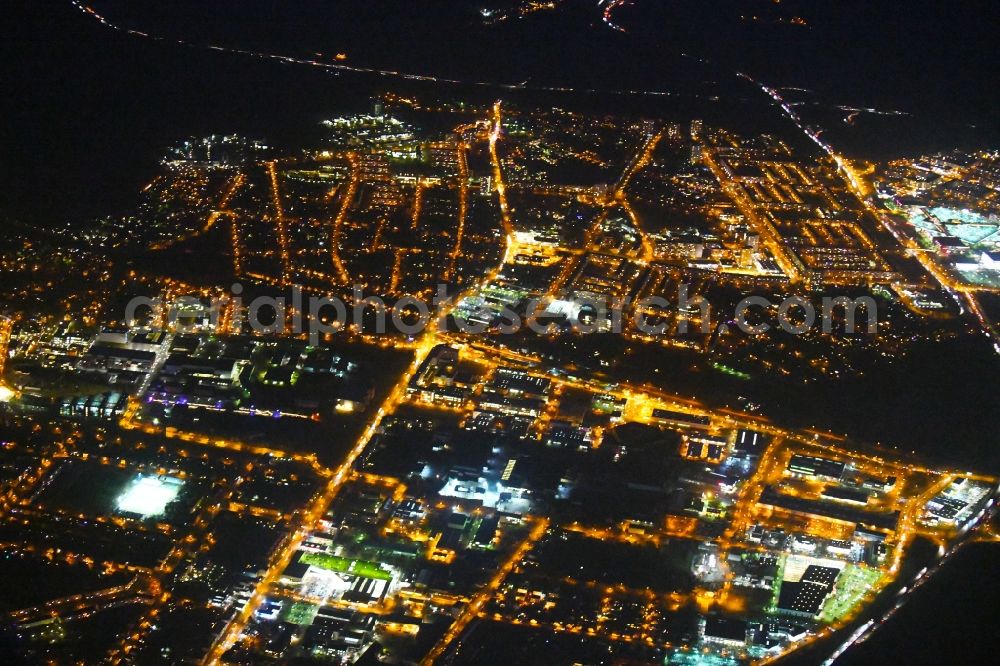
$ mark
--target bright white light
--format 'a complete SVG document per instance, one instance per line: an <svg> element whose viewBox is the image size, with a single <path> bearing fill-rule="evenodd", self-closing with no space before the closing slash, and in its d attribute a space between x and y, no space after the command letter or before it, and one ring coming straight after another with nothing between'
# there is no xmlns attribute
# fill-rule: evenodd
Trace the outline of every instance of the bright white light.
<svg viewBox="0 0 1000 666"><path fill-rule="evenodd" d="M159 516L163 514L167 505L176 498L183 484L182 480L171 477L144 475L139 474L119 497L117 503L118 511L138 514L144 518Z"/></svg>
<svg viewBox="0 0 1000 666"><path fill-rule="evenodd" d="M4 403L9 402L17 395L13 390L6 386L0 384L0 403Z"/></svg>

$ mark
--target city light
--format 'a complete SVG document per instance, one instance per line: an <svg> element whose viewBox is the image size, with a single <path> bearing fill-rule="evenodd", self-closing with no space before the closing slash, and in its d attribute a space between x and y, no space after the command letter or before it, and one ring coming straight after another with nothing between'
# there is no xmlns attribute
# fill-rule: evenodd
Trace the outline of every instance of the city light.
<svg viewBox="0 0 1000 666"><path fill-rule="evenodd" d="M1000 542L994 417L1000 340L1000 156L983 113L983 32L956 29L969 12L937 12L935 30L965 36L961 49L937 49L914 73L875 57L903 45L896 6L873 0L862 32L803 3L656 3L639 0L486 0L472 11L458 3L412 3L402 11L356 0L268 10L284 29L261 35L254 11L199 13L68 0L20 11L10 97L34 113L9 119L14 160L0 254L0 470L0 571L31 590L3 598L14 661L29 663L279 663L638 662L730 666L803 660L830 665L849 649L861 659L888 645L896 661L976 662L987 641L963 636L963 614L896 613L945 566L966 573L982 567L965 546ZM965 613L989 617L988 586L960 590ZM913 90L946 81L933 112ZM850 68L818 55L825 43L853 56ZM876 67L884 70L874 103L859 103ZM941 659L932 630L962 636ZM931 605L945 607L956 591L939 588Z"/></svg>
<svg viewBox="0 0 1000 666"><path fill-rule="evenodd" d="M115 505L120 512L136 514L144 519L162 516L168 504L175 500L180 492L184 481L175 478L140 474L131 482L123 493L118 498Z"/></svg>

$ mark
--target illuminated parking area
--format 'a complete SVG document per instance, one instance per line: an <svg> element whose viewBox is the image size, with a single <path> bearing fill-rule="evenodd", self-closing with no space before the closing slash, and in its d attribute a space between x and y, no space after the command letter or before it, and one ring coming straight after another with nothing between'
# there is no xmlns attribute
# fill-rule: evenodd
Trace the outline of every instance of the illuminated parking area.
<svg viewBox="0 0 1000 666"><path fill-rule="evenodd" d="M116 505L119 512L136 514L144 518L156 517L164 514L167 505L177 497L183 484L183 480L172 477L140 474L132 481L118 498Z"/></svg>

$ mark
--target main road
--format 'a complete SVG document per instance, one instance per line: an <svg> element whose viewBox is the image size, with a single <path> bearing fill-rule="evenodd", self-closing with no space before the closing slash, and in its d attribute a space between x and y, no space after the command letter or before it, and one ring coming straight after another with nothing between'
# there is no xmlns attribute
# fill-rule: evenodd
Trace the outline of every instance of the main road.
<svg viewBox="0 0 1000 666"><path fill-rule="evenodd" d="M202 664L218 664L226 652L237 642L253 615L291 560L303 541L323 517L344 483L351 479L353 465L377 432L384 418L392 413L405 398L407 387L414 373L440 341L437 322L445 318L465 295L473 292L497 273L498 267L479 280L473 283L461 294L451 301L444 302L421 337L414 346L415 351L413 360L376 411L371 421L338 467L333 470L325 487L313 499L308 508L293 519L293 530L270 558L265 573L257 583L249 600L229 622L213 643L203 660ZM500 102L496 102L492 112L493 127L488 138L501 214L501 222L509 240L513 236L500 162L496 150L496 144L501 132Z"/></svg>

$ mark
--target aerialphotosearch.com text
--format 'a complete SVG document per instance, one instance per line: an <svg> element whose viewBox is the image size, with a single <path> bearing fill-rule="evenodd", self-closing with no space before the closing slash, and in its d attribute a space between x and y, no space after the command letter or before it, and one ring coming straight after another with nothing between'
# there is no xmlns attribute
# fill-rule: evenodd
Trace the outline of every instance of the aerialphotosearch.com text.
<svg viewBox="0 0 1000 666"><path fill-rule="evenodd" d="M258 334L287 335L307 334L314 345L322 336L351 328L377 334L393 332L416 337L433 324L441 332L451 327L468 334L513 334L525 329L542 335L565 329L577 333L620 333L628 326L643 336L683 335L698 330L708 335L720 324L754 336L776 328L790 334L803 334L818 327L824 333L875 335L877 328L877 306L872 297L824 296L816 302L797 294L773 300L761 295L749 295L741 299L730 312L715 312L707 300L699 295L690 295L688 284L680 284L676 301L657 296L634 299L614 299L586 296L530 298L513 306L468 297L457 305L444 284L438 286L430 302L411 295L388 299L365 293L362 286L354 286L349 301L332 295L305 295L300 287L292 286L289 296L260 295L248 300L243 298L243 285L235 283L226 297L214 298L206 305L196 297L184 296L165 304L161 298L135 297L127 303L124 321L130 326L160 320L178 332L199 327L186 320L184 314L194 308L204 308L209 326L217 329L224 308L233 313L227 329L234 334L248 329Z"/></svg>

